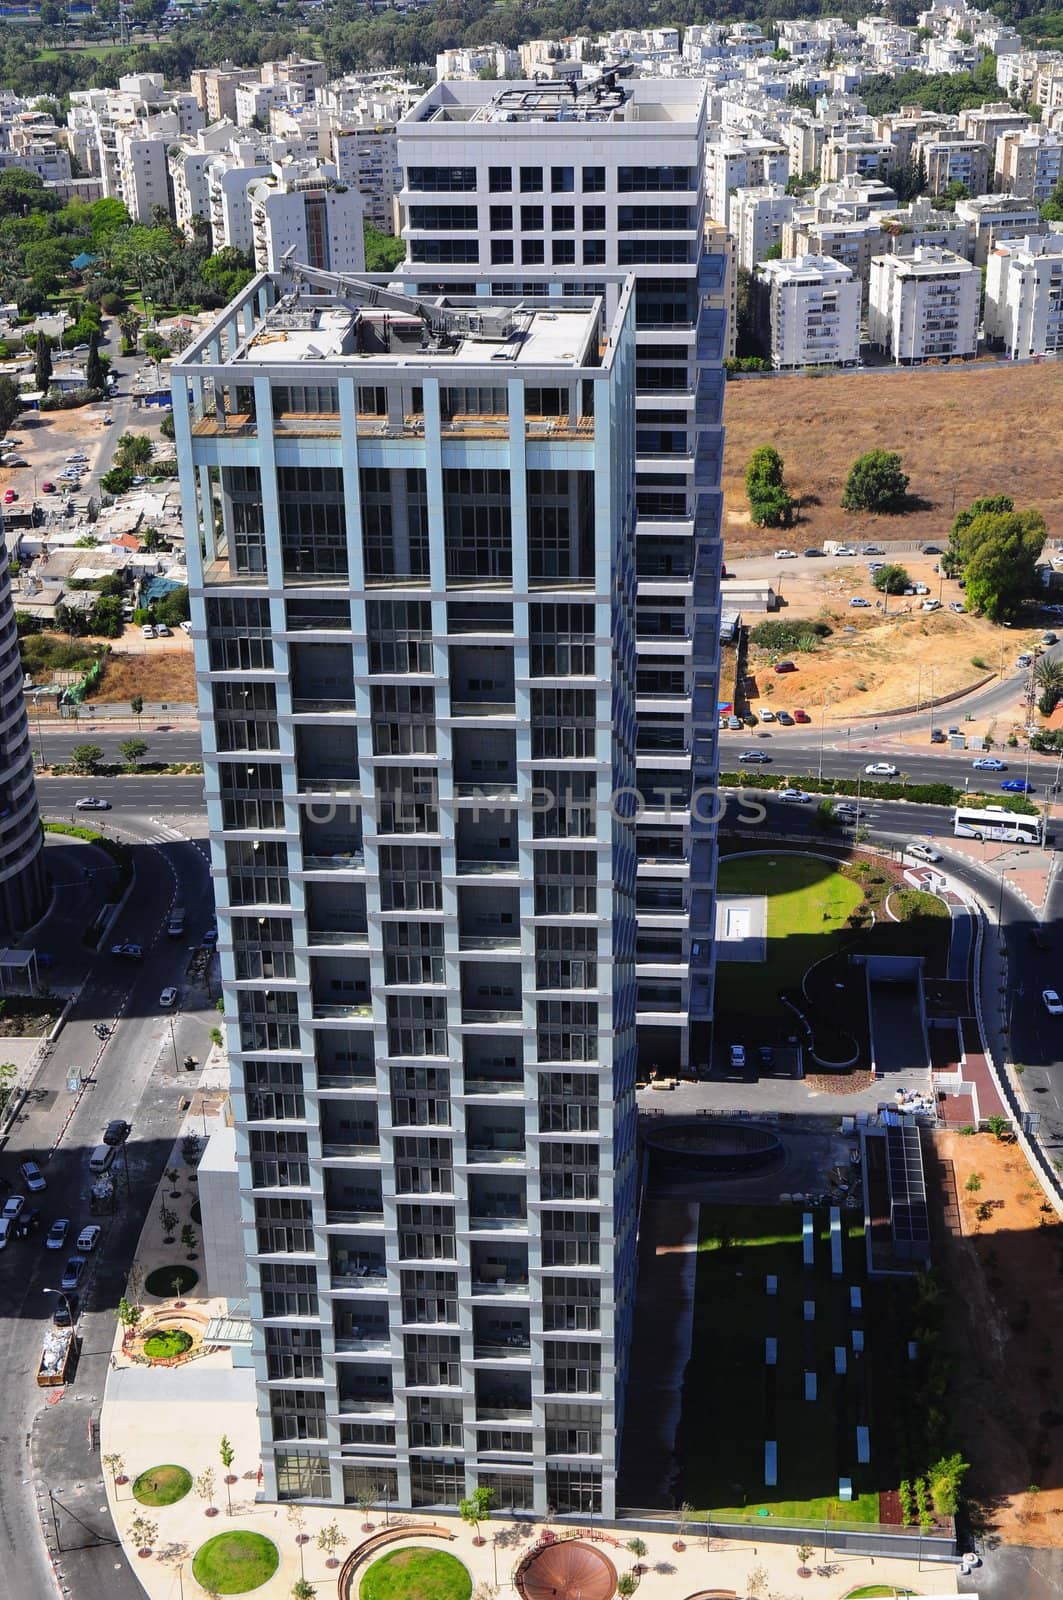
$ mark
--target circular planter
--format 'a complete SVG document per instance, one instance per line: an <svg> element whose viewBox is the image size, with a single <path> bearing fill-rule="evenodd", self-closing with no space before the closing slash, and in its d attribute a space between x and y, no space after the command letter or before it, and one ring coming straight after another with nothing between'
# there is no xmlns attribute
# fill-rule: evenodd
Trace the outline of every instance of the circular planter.
<svg viewBox="0 0 1063 1600"><path fill-rule="evenodd" d="M222 1481L227 1485L234 1485L239 1481L238 1476L232 1473L227 1473Z"/></svg>
<svg viewBox="0 0 1063 1600"><path fill-rule="evenodd" d="M192 1573L201 1588L220 1595L241 1594L260 1588L272 1578L280 1564L280 1553L275 1543L263 1535L247 1530L231 1530L213 1537L199 1547L192 1559Z"/></svg>
<svg viewBox="0 0 1063 1600"><path fill-rule="evenodd" d="M205 1509L205 1515L209 1518L216 1517L219 1513L218 1507L210 1506Z"/></svg>
<svg viewBox="0 0 1063 1600"><path fill-rule="evenodd" d="M183 1499L192 1488L192 1475L184 1468L171 1462L147 1469L137 1477L133 1485L133 1496L140 1504L156 1508L172 1505Z"/></svg>
<svg viewBox="0 0 1063 1600"><path fill-rule="evenodd" d="M686 1543L681 1539L678 1539L672 1542L672 1550L680 1553L686 1551Z"/></svg>
<svg viewBox="0 0 1063 1600"><path fill-rule="evenodd" d="M130 1480L127 1474L119 1474L114 1480L116 1486L124 1486L128 1484Z"/></svg>
<svg viewBox="0 0 1063 1600"><path fill-rule="evenodd" d="M159 1299L169 1299L174 1292L173 1286L174 1278L180 1281L179 1295L188 1294L198 1281L199 1276L196 1271L180 1263L174 1263L154 1269L147 1276L144 1287L147 1293Z"/></svg>
<svg viewBox="0 0 1063 1600"><path fill-rule="evenodd" d="M182 1329L174 1328L162 1328L147 1334L143 1343L143 1353L149 1360L160 1363L171 1362L185 1355L193 1346L194 1341L191 1334Z"/></svg>
<svg viewBox="0 0 1063 1600"><path fill-rule="evenodd" d="M340 1565L339 1559L335 1556L331 1556L326 1559L325 1564L326 1568L334 1569Z"/></svg>
<svg viewBox="0 0 1063 1600"><path fill-rule="evenodd" d="M149 1558L152 1554L152 1549L146 1547L138 1549L138 1558L145 1559Z"/></svg>

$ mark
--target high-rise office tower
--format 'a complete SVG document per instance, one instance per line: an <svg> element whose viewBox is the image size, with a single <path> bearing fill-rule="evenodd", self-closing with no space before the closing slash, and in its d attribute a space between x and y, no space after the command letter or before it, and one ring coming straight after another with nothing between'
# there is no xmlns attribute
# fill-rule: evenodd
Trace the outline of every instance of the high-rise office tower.
<svg viewBox="0 0 1063 1600"><path fill-rule="evenodd" d="M366 1492L404 1506L454 1505L477 1484L493 1488L497 1506L611 1514L634 1286L635 1122L635 334L632 284L609 284L609 296L507 307L484 298L448 307L374 293L307 271L298 288L263 274L174 365L174 397L241 1197L267 1494L351 1502ZM689 550L682 580L660 580L690 602Z"/></svg>
<svg viewBox="0 0 1063 1600"><path fill-rule="evenodd" d="M23 690L23 673L18 644L14 600L12 592L7 545L0 523L0 721L0 813L4 819L0 839L0 935L5 943L40 919L47 902L48 881L44 866L43 838L37 799L29 726Z"/></svg>
<svg viewBox="0 0 1063 1600"><path fill-rule="evenodd" d="M440 82L398 124L402 228L409 252L403 271L422 288L544 297L560 309L568 295L612 291L606 275L632 273L636 280L638 773L644 807L638 827L638 1035L641 1070L703 1070L711 1046L719 654L720 478L729 260L716 232L707 237L704 180L706 99L705 86L686 80L628 79L606 74L593 84Z"/></svg>

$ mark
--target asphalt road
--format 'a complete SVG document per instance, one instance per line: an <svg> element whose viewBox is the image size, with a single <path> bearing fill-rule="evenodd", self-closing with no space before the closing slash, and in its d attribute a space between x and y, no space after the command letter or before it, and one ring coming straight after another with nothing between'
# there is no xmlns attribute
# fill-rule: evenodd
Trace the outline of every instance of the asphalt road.
<svg viewBox="0 0 1063 1600"><path fill-rule="evenodd" d="M832 743L828 735L822 747L822 775L855 779L870 765L881 761L894 765L911 783L946 782L958 787L989 793L999 792L1003 780L1027 775L1026 752L993 751L991 756L1006 762L1006 771L996 773L976 770L973 766L976 754L929 746L925 753L905 747L892 751L885 747L882 737L867 729L859 734L854 730L851 740ZM789 729L773 733L770 740L757 737L757 729L720 733L721 770L739 770L742 751L758 749L771 757L769 771L812 777L820 772L821 747L818 738L810 738L806 731L791 739ZM1055 782L1060 757L1031 752L1029 760L1029 781L1043 794L1044 786Z"/></svg>
<svg viewBox="0 0 1063 1600"><path fill-rule="evenodd" d="M105 831L116 826L132 826L140 837L152 837L151 828L166 825L166 819L172 818L184 825L194 823L193 834L206 836L203 777L199 776L131 777L39 777L37 785L42 814L49 820L71 822ZM110 800L111 811L76 811L76 800L87 796Z"/></svg>
<svg viewBox="0 0 1063 1600"><path fill-rule="evenodd" d="M28 941L54 955L53 976L65 984L84 976L83 990L0 1154L0 1172L18 1188L18 1164L30 1156L42 1163L48 1187L37 1199L43 1213L37 1234L0 1252L0 1368L5 1374L6 1402L0 1422L0 1447L5 1463L5 1491L0 1504L0 1570L19 1575L18 1593L32 1600L57 1594L39 1529L45 1525L51 1553L56 1549L48 1493L55 1493L61 1554L53 1555L65 1593L140 1600L143 1591L117 1546L94 1539L113 1536L101 1483L102 1463L89 1444L89 1419L98 1412L114 1328L114 1315L147 1211L180 1121L179 1098L195 1086L196 1077L176 1067L186 1053L204 1059L216 1016L205 986L185 976L190 957L187 941L170 940L163 931L164 916L177 893L189 911L189 932L208 925L213 899L202 841L183 839L171 823L160 824L137 804L121 814L121 835L135 842L136 884L99 956L84 951L62 914L92 894L85 873L109 870L93 847L51 839L60 915L44 923ZM90 1220L88 1158L107 1120L122 1115L134 1125L119 1176L117 1209L92 1257L82 1284L81 1354L76 1376L57 1407L34 1382L41 1339L57 1300L42 1291L57 1284L77 1230ZM56 1215L71 1218L70 1248L58 1253L44 1250L46 1228ZM146 955L141 963L122 963L106 951L117 940L142 943ZM159 991L171 983L183 991L178 1013L161 1013ZM42 782L42 805L47 815L63 780ZM100 1017L115 1023L111 1037L101 1046L91 1025ZM72 1072L86 1084L76 1097L66 1086Z"/></svg>
<svg viewBox="0 0 1063 1600"><path fill-rule="evenodd" d="M92 722L91 715L83 711L76 729L68 721L61 724L31 716L31 737L35 756L40 766L42 749L46 765L57 765L69 761L75 746L88 743L96 744L103 750L105 762L122 762L120 745L132 737L140 738L148 747L145 761L188 762L202 760L202 744L198 726L193 723L171 724L144 716L138 729L130 716L128 725L116 730Z"/></svg>

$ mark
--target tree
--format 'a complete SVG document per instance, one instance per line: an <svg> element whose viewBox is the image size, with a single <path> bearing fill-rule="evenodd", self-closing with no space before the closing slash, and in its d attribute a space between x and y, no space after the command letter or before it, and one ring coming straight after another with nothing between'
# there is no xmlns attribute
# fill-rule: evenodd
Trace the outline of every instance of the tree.
<svg viewBox="0 0 1063 1600"><path fill-rule="evenodd" d="M616 1582L616 1591L622 1600L629 1600L634 1594L638 1586L638 1580L634 1573L627 1571L618 1575Z"/></svg>
<svg viewBox="0 0 1063 1600"><path fill-rule="evenodd" d="M626 1548L635 1558L634 1568L636 1572L639 1570L639 1565L648 1552L648 1547L645 1542L641 1538L636 1536L627 1541Z"/></svg>
<svg viewBox="0 0 1063 1600"><path fill-rule="evenodd" d="M372 273L392 272L406 257L406 246L403 240L379 230L367 222L364 227L366 271Z"/></svg>
<svg viewBox="0 0 1063 1600"><path fill-rule="evenodd" d="M122 1296L115 1313L116 1317L123 1329L123 1342L132 1334L141 1318L141 1309Z"/></svg>
<svg viewBox="0 0 1063 1600"><path fill-rule="evenodd" d="M847 510L886 513L896 513L904 510L909 479L902 469L901 459L898 453L875 449L857 458L850 470L841 502L842 507Z"/></svg>
<svg viewBox="0 0 1063 1600"><path fill-rule="evenodd" d="M51 352L51 341L44 332L40 331L37 336L35 353L34 374L34 385L37 390L43 393L47 392L51 384L53 370Z"/></svg>
<svg viewBox="0 0 1063 1600"><path fill-rule="evenodd" d="M6 375L0 375L0 430L5 436L22 409L21 396L16 382Z"/></svg>
<svg viewBox="0 0 1063 1600"><path fill-rule="evenodd" d="M71 763L77 772L84 774L93 774L103 758L104 753L101 747L90 743L85 743L74 747L71 753Z"/></svg>
<svg viewBox="0 0 1063 1600"><path fill-rule="evenodd" d="M185 1224L181 1229L180 1238L190 1257L194 1255L198 1241L198 1237L193 1227L189 1224Z"/></svg>
<svg viewBox="0 0 1063 1600"><path fill-rule="evenodd" d="M785 487L783 461L778 451L772 445L762 445L753 452L746 470L745 483L753 524L765 527L789 527L793 521L793 501Z"/></svg>
<svg viewBox="0 0 1063 1600"><path fill-rule="evenodd" d="M190 618L190 607L188 589L185 584L171 590L153 605L156 620L175 628Z"/></svg>
<svg viewBox="0 0 1063 1600"><path fill-rule="evenodd" d="M146 753L148 748L147 743L140 739L132 738L119 743L119 752L124 762L135 769L139 761Z"/></svg>
<svg viewBox="0 0 1063 1600"><path fill-rule="evenodd" d="M94 332L89 341L89 347L85 367L85 377L86 387L97 395L102 395L105 388L105 381L103 365L99 353L99 334Z"/></svg>
<svg viewBox="0 0 1063 1600"><path fill-rule="evenodd" d="M138 1550L150 1552L158 1535L158 1524L142 1515L138 1515L131 1523L129 1527L129 1532L134 1543Z"/></svg>
<svg viewBox="0 0 1063 1600"><path fill-rule="evenodd" d="M369 1531L372 1526L368 1519L370 1514L375 1507L381 1495L380 1485L370 1481L363 1481L358 1490L356 1498L356 1503L363 1516L364 1520L362 1525L363 1531Z"/></svg>
<svg viewBox="0 0 1063 1600"><path fill-rule="evenodd" d="M475 1529L474 1542L479 1545L484 1542L480 1534L480 1522L489 1516L494 1500L494 1490L483 1485L476 1487L470 1496L460 1501L458 1507L460 1518Z"/></svg>
<svg viewBox="0 0 1063 1600"><path fill-rule="evenodd" d="M1036 583L1036 564L1043 547L1046 531L1043 517L1036 510L1022 512L984 512L969 523L960 535L960 550L965 572L967 606L996 622L1006 621L1017 613L1023 601L1034 591Z"/></svg>
<svg viewBox="0 0 1063 1600"><path fill-rule="evenodd" d="M814 1547L806 1542L796 1546L796 1553L801 1564L802 1569L807 1568L808 1563L814 1552Z"/></svg>
<svg viewBox="0 0 1063 1600"><path fill-rule="evenodd" d="M153 450L151 439L145 435L125 433L118 440L115 452L115 466L127 467L135 470L151 462Z"/></svg>
<svg viewBox="0 0 1063 1600"><path fill-rule="evenodd" d="M137 695L132 698L130 705L131 711L138 721L138 728L139 728L144 706L143 696Z"/></svg>
<svg viewBox="0 0 1063 1600"><path fill-rule="evenodd" d="M195 1491L200 1498L204 1500L208 1514L213 1510L213 1498L216 1476L213 1468L208 1467L194 1479L194 1485Z"/></svg>
<svg viewBox="0 0 1063 1600"><path fill-rule="evenodd" d="M124 1474L124 1458L118 1453L110 1453L103 1457L104 1465L111 1471L116 1498L119 1478Z"/></svg>
<svg viewBox="0 0 1063 1600"><path fill-rule="evenodd" d="M878 569L872 576L872 585L881 592L890 595L902 594L911 584L910 576L906 568L899 564L887 563Z"/></svg>
<svg viewBox="0 0 1063 1600"><path fill-rule="evenodd" d="M1049 197L1043 204L1041 208L1041 217L1045 220L1051 222L1063 221L1063 178L1060 178L1054 187Z"/></svg>
<svg viewBox="0 0 1063 1600"><path fill-rule="evenodd" d="M316 1588L304 1577L300 1577L293 1583L290 1593L293 1600L315 1600L316 1594Z"/></svg>
<svg viewBox="0 0 1063 1600"><path fill-rule="evenodd" d="M134 474L131 468L114 466L101 476L100 485L104 492L113 496L117 496L126 493L131 487Z"/></svg>
<svg viewBox="0 0 1063 1600"><path fill-rule="evenodd" d="M163 1242L167 1244L173 1243L174 1236L173 1231L179 1219L178 1214L168 1207L163 1200L160 1205L158 1215L164 1234Z"/></svg>
<svg viewBox="0 0 1063 1600"><path fill-rule="evenodd" d="M928 1471L928 1486L935 1513L940 1517L954 1516L958 1508L959 1491L969 1466L957 1452L951 1456L940 1458Z"/></svg>
<svg viewBox="0 0 1063 1600"><path fill-rule="evenodd" d="M225 1471L224 1481L227 1499L227 1514L232 1516L231 1491L231 1484L236 1480L230 1469L234 1460L235 1452L232 1445L227 1436L223 1435L219 1442L219 1455Z"/></svg>
<svg viewBox="0 0 1063 1600"><path fill-rule="evenodd" d="M336 1521L323 1526L317 1535L317 1547L326 1554L327 1559L326 1564L330 1566L336 1565L336 1550L349 1541Z"/></svg>

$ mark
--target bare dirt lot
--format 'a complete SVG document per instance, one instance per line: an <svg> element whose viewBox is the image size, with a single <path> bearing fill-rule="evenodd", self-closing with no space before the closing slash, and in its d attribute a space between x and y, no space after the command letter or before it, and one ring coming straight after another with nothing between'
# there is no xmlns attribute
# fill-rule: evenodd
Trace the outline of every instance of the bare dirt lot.
<svg viewBox="0 0 1063 1600"><path fill-rule="evenodd" d="M193 656L189 638L175 635L172 640L143 642L138 639L124 639L109 655L99 690L86 704L128 702L138 695L148 702L191 703L196 699Z"/></svg>
<svg viewBox="0 0 1063 1600"><path fill-rule="evenodd" d="M953 1164L956 1207L947 1206L948 1183L929 1182L936 1264L950 1307L946 1323L952 1360L948 1402L972 1469L967 1486L989 1527L1007 1543L1057 1547L1063 1545L1063 1367L1060 1360L1063 1323L1063 1227L1043 1199L1041 1188L1017 1145L999 1143L989 1134L937 1133L933 1144L940 1161Z"/></svg>
<svg viewBox="0 0 1063 1600"><path fill-rule="evenodd" d="M1063 434L1063 364L1033 366L981 365L901 371L879 369L813 378L786 377L728 382L725 404L726 445L723 470L725 547L728 557L769 553L779 544L779 533L751 527L743 477L751 453L759 444L773 443L783 456L789 490L802 499L801 522L785 537L793 545L818 544L828 538L944 540L955 511L979 496L1010 492L1018 505L1039 507L1052 534L1063 528L1063 479L1059 471L1059 441ZM876 517L842 512L839 503L848 469L855 457L876 446L899 451L911 480L910 491L928 506L901 517Z"/></svg>

